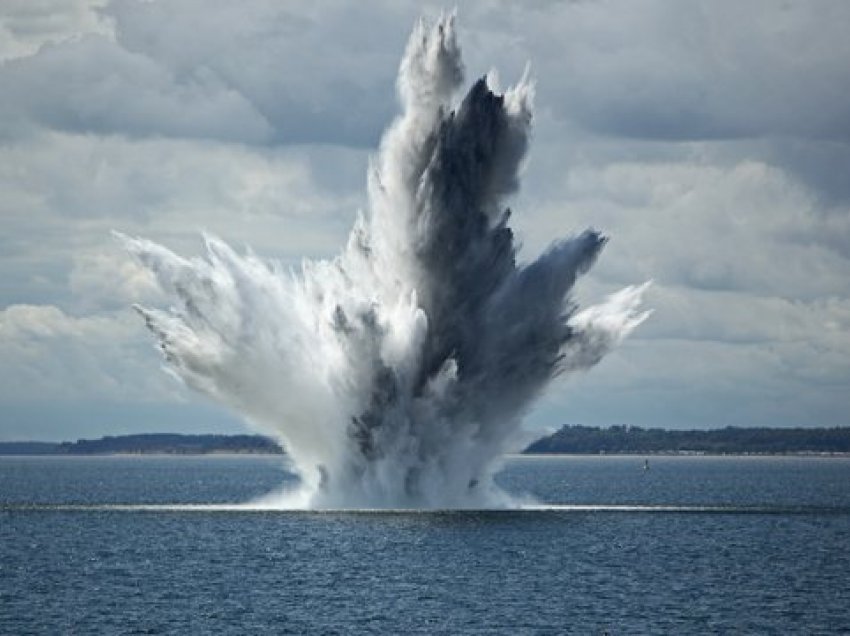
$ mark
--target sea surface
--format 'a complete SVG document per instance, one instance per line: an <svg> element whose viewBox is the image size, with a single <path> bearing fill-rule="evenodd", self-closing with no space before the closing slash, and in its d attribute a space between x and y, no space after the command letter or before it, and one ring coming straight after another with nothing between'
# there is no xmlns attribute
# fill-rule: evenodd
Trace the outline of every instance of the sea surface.
<svg viewBox="0 0 850 636"><path fill-rule="evenodd" d="M231 504L253 500L292 480L279 456L211 456L205 457L0 457L0 634L843 634L850 633L850 457L651 457L646 471L643 456L509 458L497 481L516 496L536 498L540 506L508 511L295 512L241 509Z"/></svg>

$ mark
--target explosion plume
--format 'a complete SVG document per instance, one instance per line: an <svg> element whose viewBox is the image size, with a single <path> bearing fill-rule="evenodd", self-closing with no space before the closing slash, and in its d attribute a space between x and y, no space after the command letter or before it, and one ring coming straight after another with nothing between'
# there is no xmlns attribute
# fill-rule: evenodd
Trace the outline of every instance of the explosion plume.
<svg viewBox="0 0 850 636"><path fill-rule="evenodd" d="M369 208L360 215L341 254L336 259L306 262L295 272L252 255L240 255L219 239L207 236L204 258L185 259L150 241L118 235L124 246L155 274L161 287L172 294L176 304L168 310L136 307L157 339L171 371L192 388L229 407L283 445L302 481L300 505L319 507L452 507L501 505L508 502L490 480L502 453L516 449L521 418L555 374L591 367L647 316L637 310L643 286L626 288L600 305L579 311L568 295L578 276L588 270L606 242L605 237L592 230L557 242L531 264L519 266L505 199L518 188L518 172L528 144L533 88L527 76L503 94L496 94L484 78L476 81L459 103L452 102L464 75L452 16L430 27L420 24L413 31L400 66L397 86L403 112L385 134L368 176Z"/></svg>

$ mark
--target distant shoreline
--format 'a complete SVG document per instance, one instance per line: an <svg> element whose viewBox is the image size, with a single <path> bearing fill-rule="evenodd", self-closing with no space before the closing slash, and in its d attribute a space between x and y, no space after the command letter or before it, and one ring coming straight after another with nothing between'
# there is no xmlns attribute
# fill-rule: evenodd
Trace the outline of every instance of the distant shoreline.
<svg viewBox="0 0 850 636"><path fill-rule="evenodd" d="M672 430L617 426L602 428L578 426L564 426L555 433L542 437L515 455L524 457L565 455L578 456L809 456L839 457L850 456L850 427L795 429L765 428L733 428L698 430ZM38 455L45 456L121 456L284 455L283 449L270 438L257 435L189 435L166 433L106 436L99 439L80 439L74 442L0 442L0 456Z"/></svg>
<svg viewBox="0 0 850 636"><path fill-rule="evenodd" d="M648 451L644 452L634 451L612 452L572 452L550 453L524 451L519 453L508 453L503 456L510 458L532 458L536 459L576 457L637 457L641 458L668 457L705 457L718 458L727 457L731 458L742 457L764 458L777 457L822 457L827 458L831 457L850 458L850 452L844 451L825 452L803 451L773 452L704 452L682 451Z"/></svg>
<svg viewBox="0 0 850 636"><path fill-rule="evenodd" d="M618 426L603 428L580 426L564 426L559 430L532 443L524 452L536 454L566 453L573 454L606 454L687 455L748 455L841 454L850 453L850 427L816 428L740 428L730 427L718 429L690 430L646 429L640 427Z"/></svg>
<svg viewBox="0 0 850 636"><path fill-rule="evenodd" d="M224 451L178 452L157 451L145 452L73 453L75 452L57 453L5 452L2 448L4 443L0 443L0 457L31 457L54 458L108 458L112 457L133 458L162 457L160 458L196 458L200 457L219 458L258 457L286 457L285 453Z"/></svg>
<svg viewBox="0 0 850 636"><path fill-rule="evenodd" d="M774 453L750 453L746 452L730 453L655 451L650 452L594 453L590 452L578 453L537 453L531 452L505 453L502 457L508 459L534 459L587 458L739 458L839 458L850 459L850 452L809 452L805 451ZM273 457L286 458L285 453L260 452L219 451L185 452L168 452L164 451L144 452L78 453L59 453L5 452L0 447L0 458L22 457L45 458L172 458L176 459L187 458L266 458Z"/></svg>
<svg viewBox="0 0 850 636"><path fill-rule="evenodd" d="M182 455L248 454L283 455L283 450L271 439L256 435L221 435L217 434L191 435L164 433L152 433L118 436L108 436L98 439L80 439L74 442L0 442L0 455L88 456L99 455L149 455L156 454L177 456Z"/></svg>

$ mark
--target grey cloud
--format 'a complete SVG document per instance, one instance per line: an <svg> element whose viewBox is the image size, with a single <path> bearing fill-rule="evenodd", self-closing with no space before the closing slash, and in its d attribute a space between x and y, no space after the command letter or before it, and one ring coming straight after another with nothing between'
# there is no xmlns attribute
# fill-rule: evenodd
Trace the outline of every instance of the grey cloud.
<svg viewBox="0 0 850 636"><path fill-rule="evenodd" d="M554 4L535 11L503 6L482 12L486 19L475 27L493 33L500 46L533 60L541 78L559 78L540 82L540 96L559 116L573 119L601 135L668 140L720 139L779 135L850 140L850 101L845 90L850 83L850 44L845 33L850 17L850 5L842 1L819 2L816 11L809 3L756 1L731 4L714 2L662 2L609 2Z"/></svg>
<svg viewBox="0 0 850 636"><path fill-rule="evenodd" d="M383 3L365 6L330 2L288 5L266 0L237 3L184 0L166 3L140 3L125 0L111 4L107 13L116 21L116 37L121 46L156 60L159 64L172 69L179 77L205 67L252 103L273 128L273 141L280 143L316 142L374 146L384 125L395 111L393 83L399 55L403 47L406 34L418 13L414 6Z"/></svg>
<svg viewBox="0 0 850 636"><path fill-rule="evenodd" d="M365 9L326 3L288 7L264 0L235 4L178 0L174 2L113 2L99 12L115 27L113 32L50 40L34 53L9 60L0 69L0 80L6 88L7 102L0 108L4 122L0 130L5 138L13 138L33 126L88 133L206 138L255 144L278 143L328 143L375 146L382 127L395 111L393 81L405 34L417 14L412 4L399 11L375 6Z"/></svg>
<svg viewBox="0 0 850 636"><path fill-rule="evenodd" d="M17 106L5 118L36 115L39 123L66 129L141 135L202 136L253 143L331 143L374 147L382 127L394 112L393 79L404 36L420 10L414 3L382 3L365 7L328 2L287 6L270 0L236 3L180 0L165 3L120 0L99 11L114 27L114 40L60 41L33 55L0 71ZM622 138L677 140L753 138L784 136L850 141L850 102L843 87L850 85L850 45L841 26L850 22L850 5L843 2L820 2L817 12L796 3L753 2L736 4L661 2L539 4L531 8L489 2L464 7L465 47L472 75L482 73L494 63L512 77L530 59L540 75L540 101L556 117L574 121L596 134Z"/></svg>
<svg viewBox="0 0 850 636"><path fill-rule="evenodd" d="M89 35L75 41L45 46L34 56L8 61L0 70L0 81L5 85L8 100L5 106L12 122L28 121L58 130L137 136L162 135L252 141L263 141L271 135L271 128L265 120L242 95L224 85L213 73L201 68L190 77L178 78L170 71L144 56L127 51L103 36Z"/></svg>
<svg viewBox="0 0 850 636"><path fill-rule="evenodd" d="M818 198L822 208L827 211L847 205L850 199L850 143L837 139L811 139L787 137L773 137L768 139L746 142L743 148L740 144L731 144L724 150L718 148L718 154L747 153L792 172L808 186L814 195Z"/></svg>

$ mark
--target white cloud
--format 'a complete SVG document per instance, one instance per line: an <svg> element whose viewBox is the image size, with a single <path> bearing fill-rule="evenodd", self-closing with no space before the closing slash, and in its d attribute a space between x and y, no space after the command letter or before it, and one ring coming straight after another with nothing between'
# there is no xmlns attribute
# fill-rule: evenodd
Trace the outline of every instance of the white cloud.
<svg viewBox="0 0 850 636"><path fill-rule="evenodd" d="M251 246L262 254L296 264L304 255L330 255L342 244L357 208L363 204L363 189L352 190L353 175L365 172L365 153L333 148L265 149L207 141L155 139L145 140L50 133L8 144L0 156L0 214L5 232L0 237L0 304L30 302L92 307L95 297L109 309L128 295L117 289L109 301L107 287L118 280L96 282L107 269L103 259L116 263L119 258L109 232L113 229L132 234L144 234L190 254L200 249L199 232L208 231L225 237L237 246Z"/></svg>
<svg viewBox="0 0 850 636"><path fill-rule="evenodd" d="M108 37L113 36L113 26L111 20L100 11L108 4L109 0L5 0L0 10L0 61L34 55L44 44L64 42L78 38L85 34L98 34Z"/></svg>
<svg viewBox="0 0 850 636"><path fill-rule="evenodd" d="M544 412L548 418L559 417L560 421L605 425L614 423L682 428L736 426L843 426L846 422L846 383L838 378L847 378L846 345L842 352L834 352L804 341L770 345L686 340L639 340L635 339L589 374L571 378L549 396Z"/></svg>
<svg viewBox="0 0 850 636"><path fill-rule="evenodd" d="M13 402L97 399L136 402L180 400L180 392L175 384L156 371L152 363L156 357L136 317L128 310L117 312L75 317L52 305L12 305L0 311L0 374L4 379L0 393L0 400Z"/></svg>
<svg viewBox="0 0 850 636"><path fill-rule="evenodd" d="M686 160L678 162L628 162L577 166L562 173L561 202L553 197L536 210L532 199L528 214L518 215L527 244L537 248L568 227L597 226L614 238L594 272L604 280L621 283L639 278L654 278L663 284L687 286L696 289L747 291L763 295L810 298L849 293L850 265L844 246L836 250L832 243L850 244L850 210L834 216L825 215L810 192L792 177L775 167L749 160L728 166Z"/></svg>

